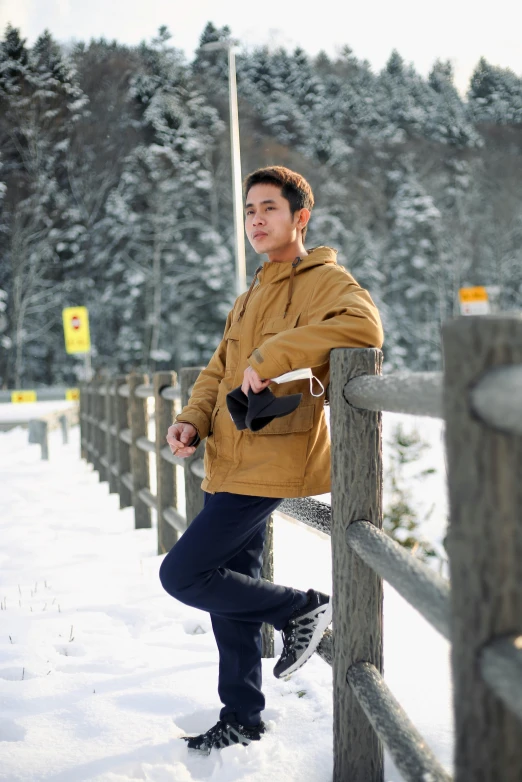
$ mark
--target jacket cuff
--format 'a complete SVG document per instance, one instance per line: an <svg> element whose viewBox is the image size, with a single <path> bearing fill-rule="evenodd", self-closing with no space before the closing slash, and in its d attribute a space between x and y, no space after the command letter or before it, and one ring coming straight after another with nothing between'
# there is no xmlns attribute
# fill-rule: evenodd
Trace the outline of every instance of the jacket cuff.
<svg viewBox="0 0 522 782"><path fill-rule="evenodd" d="M248 363L262 379L271 379L291 370L292 367L285 368L269 356L266 351L261 352L259 349L255 349L248 358Z"/></svg>
<svg viewBox="0 0 522 782"><path fill-rule="evenodd" d="M182 411L175 419L175 423L188 423L195 427L197 431L197 435L199 438L196 443L195 437L191 445L197 444L207 436L210 428L209 422L206 416L202 413L195 411L186 412Z"/></svg>

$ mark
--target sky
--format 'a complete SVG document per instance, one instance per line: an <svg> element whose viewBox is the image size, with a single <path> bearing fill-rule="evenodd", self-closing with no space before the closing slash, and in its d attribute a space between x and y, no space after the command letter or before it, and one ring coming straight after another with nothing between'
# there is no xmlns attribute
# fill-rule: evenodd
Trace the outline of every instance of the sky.
<svg viewBox="0 0 522 782"><path fill-rule="evenodd" d="M332 55L348 44L358 58L368 59L375 71L383 66L394 47L425 76L437 58L450 59L453 63L457 87L464 93L474 67L481 55L494 64L510 68L522 76L522 49L519 32L522 27L522 4L511 0L498 0L493 5L469 0L440 0L430 3L420 3L416 0L376 0L365 3L343 3L338 0L299 0L278 3L268 0L259 5L229 0L131 0L0 0L0 31L9 22L20 29L30 44L47 27L59 41L80 40L103 37L130 44L152 39L161 24L167 25L173 35L173 43L191 57L204 26L209 20L218 26L228 24L241 45L249 47L262 44L291 47L300 46L313 55L323 50Z"/></svg>

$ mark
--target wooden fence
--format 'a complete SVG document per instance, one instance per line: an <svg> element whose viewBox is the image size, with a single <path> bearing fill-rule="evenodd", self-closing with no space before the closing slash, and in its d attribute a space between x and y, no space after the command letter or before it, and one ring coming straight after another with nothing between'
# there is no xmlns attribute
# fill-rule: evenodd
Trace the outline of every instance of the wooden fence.
<svg viewBox="0 0 522 782"><path fill-rule="evenodd" d="M522 774L522 317L515 315L455 319L443 328L445 373L403 373L381 376L381 352L375 349L338 349L331 353L332 507L309 499L284 501L279 510L332 536L334 634L327 632L317 652L333 667L334 717L334 782L383 782L383 747L387 748L407 782L439 782L450 780L383 680L382 579L386 580L444 636L451 641L455 722L455 782L520 782ZM200 369L182 369L178 388L174 372L157 372L151 385L146 377L133 374L85 385L80 396L82 454L119 495L121 508L134 504L137 527L151 526L150 509L158 511L158 553L167 552L202 506L203 442L188 460L173 456L165 441L166 431L174 419L176 402L185 404ZM452 586L382 532L382 465L381 410L444 418L446 425L450 526L447 541ZM186 517L177 508L176 464L184 468ZM155 399L156 442L148 440L147 398ZM148 454L156 453L156 494L150 493ZM265 578L271 574L271 533L265 553ZM270 651L271 633L265 627L265 652ZM407 638L403 653L410 653Z"/></svg>

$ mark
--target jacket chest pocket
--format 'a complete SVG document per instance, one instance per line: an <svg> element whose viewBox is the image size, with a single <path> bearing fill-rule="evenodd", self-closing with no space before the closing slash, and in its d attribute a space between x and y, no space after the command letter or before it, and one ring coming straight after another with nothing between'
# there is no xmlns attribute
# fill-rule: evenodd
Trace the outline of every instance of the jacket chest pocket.
<svg viewBox="0 0 522 782"><path fill-rule="evenodd" d="M267 319L263 322L262 329L262 335L263 341L269 338L273 335L283 331L295 328L300 316L299 314L291 317L284 317L280 316L273 318Z"/></svg>
<svg viewBox="0 0 522 782"><path fill-rule="evenodd" d="M224 336L226 343L226 355L225 376L232 375L235 371L239 362L240 350L240 324L236 322L232 324Z"/></svg>

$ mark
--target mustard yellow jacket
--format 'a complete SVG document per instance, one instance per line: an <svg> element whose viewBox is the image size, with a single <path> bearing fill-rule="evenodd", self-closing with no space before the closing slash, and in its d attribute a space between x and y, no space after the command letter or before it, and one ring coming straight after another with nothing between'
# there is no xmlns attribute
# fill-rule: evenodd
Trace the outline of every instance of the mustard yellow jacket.
<svg viewBox="0 0 522 782"><path fill-rule="evenodd" d="M285 263L266 262L256 275L259 283L237 299L227 319L224 336L208 365L199 375L189 401L175 420L193 424L202 439L207 436L203 489L209 493L225 492L268 497L300 497L324 493L330 491L330 443L324 412L324 398L311 396L308 379L269 386L275 395L303 393L302 401L293 413L275 420L258 432L237 430L227 409L225 394L242 383L244 371L249 364L262 378L272 378L295 369L310 367L326 388L329 381L329 353L335 347L380 347L384 338L379 314L370 296L336 260L336 251L327 247L317 247L299 262Z"/></svg>

